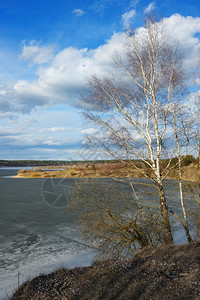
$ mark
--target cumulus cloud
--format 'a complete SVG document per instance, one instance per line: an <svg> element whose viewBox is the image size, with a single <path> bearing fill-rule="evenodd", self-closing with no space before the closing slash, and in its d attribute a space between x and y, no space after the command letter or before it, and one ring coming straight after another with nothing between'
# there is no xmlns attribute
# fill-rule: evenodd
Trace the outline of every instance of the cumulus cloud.
<svg viewBox="0 0 200 300"><path fill-rule="evenodd" d="M36 72L36 77L34 81L22 80L18 81L13 85L0 85L0 113L13 111L26 113L38 107L49 107L56 104L67 104L73 107L79 107L79 96L86 84L88 77L94 74L98 76L108 76L113 73L112 62L113 53L117 50L119 54L123 54L124 50L123 44L126 38L125 33L116 33L108 40L104 44L93 50L86 49L78 49L70 47L64 49L52 57L52 51L48 52L46 60L42 58L42 55L49 47L40 47L35 44L23 49L22 55L24 58L39 62L41 62ZM196 34L200 32L200 18L184 17L177 14L163 20L167 23L168 35L179 41L181 50L184 55L184 64L186 72L191 73L196 65L198 60L198 53L200 49L199 39ZM134 15L134 9L131 14L123 16L125 21ZM48 65L42 64L46 61L49 61L51 59ZM36 50L29 49L29 47L36 47ZM141 34L142 30L138 30L138 34Z"/></svg>
<svg viewBox="0 0 200 300"><path fill-rule="evenodd" d="M35 158L68 159L73 156L73 159L78 158L77 150L81 147L82 134L88 134L95 133L93 128L83 128L76 108L80 107L79 96L85 86L86 86L88 77L95 74L99 77L110 76L113 72L113 54L116 50L119 54L123 55L124 51L124 44L126 37L126 33L114 33L113 36L102 45L95 49L78 49L73 47L69 47L55 53L53 46L43 45L36 42L32 42L23 46L22 50L21 59L25 60L32 64L36 64L36 71L34 80L23 79L7 84L0 82L0 149L2 158L14 159L16 156L23 159L33 157ZM170 17L164 19L168 32L168 36L179 42L179 47L183 55L184 68L189 78L193 72L199 60L200 45L199 41L200 25L200 18L184 17L178 14L175 14ZM123 15L124 23L134 17L134 9L131 16L130 12ZM144 29L138 28L138 35L144 34ZM85 153L82 153L80 159L85 159ZM57 107L58 111L53 110Z"/></svg>
<svg viewBox="0 0 200 300"><path fill-rule="evenodd" d="M182 17L182 16L178 14L174 14L169 18L164 19L164 22L166 22L168 33L169 36L172 37L172 42L174 38L174 40L178 41L179 45L179 49L180 49L183 55L184 61L183 59L183 64L185 71L185 72L188 76L188 77L193 74L191 73L194 72L197 65L199 61L200 46L200 42L198 36L197 38L196 34L200 33L200 18L194 18L189 16L187 17Z"/></svg>
<svg viewBox="0 0 200 300"><path fill-rule="evenodd" d="M145 8L144 12L145 14L149 14L151 12L156 8L155 3L156 2L152 2Z"/></svg>
<svg viewBox="0 0 200 300"><path fill-rule="evenodd" d="M123 14L122 17L123 24L125 28L128 28L130 25L132 20L135 16L136 14L136 10L134 9L130 11Z"/></svg>
<svg viewBox="0 0 200 300"><path fill-rule="evenodd" d="M74 9L72 13L76 15L77 16L81 16L85 14L85 12L81 9Z"/></svg>
<svg viewBox="0 0 200 300"><path fill-rule="evenodd" d="M24 45L22 51L20 58L24 60L28 60L31 61L32 64L41 64L50 62L53 57L53 53L54 49L52 45L44 46L45 45L40 46L36 41L30 41L29 45Z"/></svg>
<svg viewBox="0 0 200 300"><path fill-rule="evenodd" d="M2 110L9 110L21 111L25 113L39 106L50 106L56 104L65 103L77 107L80 105L79 100L79 95L86 84L88 78L95 73L99 76L105 76L112 73L112 62L113 52L117 50L122 53L123 49L122 41L125 37L125 34L121 33L115 33L105 44L93 50L83 49L78 49L71 47L65 49L56 54L49 65L40 65L36 72L37 77L34 81L22 80L17 81L11 88L1 87L2 92L0 95L4 100ZM9 103L12 104L8 107Z"/></svg>

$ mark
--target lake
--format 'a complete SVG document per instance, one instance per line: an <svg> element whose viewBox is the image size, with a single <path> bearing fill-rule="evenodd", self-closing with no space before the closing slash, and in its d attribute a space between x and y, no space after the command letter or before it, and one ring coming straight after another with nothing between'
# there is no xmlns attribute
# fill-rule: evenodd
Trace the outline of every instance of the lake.
<svg viewBox="0 0 200 300"><path fill-rule="evenodd" d="M47 273L64 266L70 268L77 266L83 266L90 265L94 258L96 252L94 244L89 244L82 240L79 230L75 225L75 221L73 217L65 208L68 200L67 193L74 181L73 179L19 179L10 177L17 174L19 168L0 168L0 189L1 193L0 198L0 280L1 284L0 295L1 300L8 299L7 295L10 297L17 286L29 278L34 277L42 273ZM171 200L174 212L180 213L178 198L177 185L175 181L169 180L165 182L168 186L168 196ZM177 245L186 241L184 233L178 222L175 222L174 229L174 234ZM148 200L150 196L143 186L142 197ZM136 182L141 182L141 179L136 179ZM102 180L106 182L107 178ZM136 190L138 189L136 184Z"/></svg>
<svg viewBox="0 0 200 300"><path fill-rule="evenodd" d="M46 201L42 191L45 179L18 179L8 177L17 174L19 168L0 168L0 269L0 300L7 299L6 293L10 296L17 286L28 278L33 277L41 273L46 273L63 266L71 268L76 266L91 265L94 256L95 250L81 240L80 234L74 223L73 217L69 215L63 206L59 208L55 205L51 205Z"/></svg>

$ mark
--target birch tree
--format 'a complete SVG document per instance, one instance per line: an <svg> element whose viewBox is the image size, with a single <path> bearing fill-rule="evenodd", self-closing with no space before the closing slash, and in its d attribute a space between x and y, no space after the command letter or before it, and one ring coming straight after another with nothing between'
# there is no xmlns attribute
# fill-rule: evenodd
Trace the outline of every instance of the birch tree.
<svg viewBox="0 0 200 300"><path fill-rule="evenodd" d="M188 122L184 121L183 117L178 110L181 110L180 106L179 108L179 103L175 103L173 98L173 107L174 127L174 134L176 143L178 164L177 166L178 170L179 184L179 190L181 207L183 215L183 221L179 219L185 231L187 239L189 243L193 242L193 240L190 234L187 215L184 202L183 184L182 173L182 160L186 157L187 153L187 148L189 144L189 140L188 133L186 129L190 127ZM184 147L186 151L184 156L181 156L181 150L182 146L180 141L182 137L184 143ZM186 122L187 126L183 125L181 126L179 125L184 123L182 122ZM178 121L177 115L179 115L179 119ZM187 139L183 139L183 136L187 137L185 138Z"/></svg>
<svg viewBox="0 0 200 300"><path fill-rule="evenodd" d="M162 230L165 244L173 243L173 238L170 220L170 211L166 197L166 193L163 182L172 168L172 159L178 151L180 158L184 150L184 142L182 136L181 149L176 137L178 132L183 132L185 128L181 128L181 123L177 124L176 120L178 112L175 105L180 105L185 99L187 95L184 83L184 78L182 68L182 58L178 50L176 41L172 41L168 35L166 27L163 20L159 23L148 20L145 26L139 31L129 31L126 37L123 57L116 53L114 57L114 73L108 78L100 78L93 76L89 81L89 87L86 94L83 98L85 104L84 117L96 127L98 131L95 135L87 137L87 142L94 151L100 151L109 157L117 159L136 169L144 177L150 179L157 189L159 197L159 204L162 221ZM147 166L147 171L139 168L135 162L135 159L142 161ZM187 221L183 205L183 209L185 222L185 227L188 239L190 239L189 233L187 229ZM161 163L161 159L167 156L168 160L167 166L163 167Z"/></svg>

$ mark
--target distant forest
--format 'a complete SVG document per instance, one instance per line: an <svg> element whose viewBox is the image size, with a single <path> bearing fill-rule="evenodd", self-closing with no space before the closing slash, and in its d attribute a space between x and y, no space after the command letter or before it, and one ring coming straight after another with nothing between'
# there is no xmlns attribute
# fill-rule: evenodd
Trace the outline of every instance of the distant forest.
<svg viewBox="0 0 200 300"><path fill-rule="evenodd" d="M53 165L54 166L61 165L69 163L70 162L64 161L59 161L35 160L0 160L0 167L5 166L15 166L19 167L32 166L49 166Z"/></svg>
<svg viewBox="0 0 200 300"><path fill-rule="evenodd" d="M88 161L69 161L51 160L0 160L0 167L22 167L46 166L56 166L77 164L84 163L102 163L106 162L107 163L112 162L116 162L118 161L110 160L106 160Z"/></svg>
<svg viewBox="0 0 200 300"><path fill-rule="evenodd" d="M121 161L117 160L93 160L83 161L77 160L71 161L51 160L0 160L0 167L23 167L48 166L52 166L73 165L86 163L89 164L110 163L118 163ZM196 158L192 155L187 155L182 157L182 166L186 166L191 164L192 163L198 164L198 158ZM178 164L178 159L179 158L175 157L171 159L171 164L175 166L179 165ZM165 166L169 163L169 159L162 159L161 162L161 166ZM139 163L143 161L136 159L135 158L134 162L138 162ZM126 162L126 160L123 161Z"/></svg>

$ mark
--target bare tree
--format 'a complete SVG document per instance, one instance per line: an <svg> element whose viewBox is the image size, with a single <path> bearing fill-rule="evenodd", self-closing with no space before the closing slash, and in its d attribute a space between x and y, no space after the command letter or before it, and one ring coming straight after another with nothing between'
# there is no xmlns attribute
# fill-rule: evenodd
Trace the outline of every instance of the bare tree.
<svg viewBox="0 0 200 300"><path fill-rule="evenodd" d="M95 151L99 151L112 158L118 159L138 171L142 176L151 180L153 185L157 188L161 221L159 232L163 233L164 243L168 244L173 243L173 238L170 220L170 211L166 197L166 193L163 182L173 168L172 161L173 157L178 154L180 168L180 159L185 152L188 144L184 126L184 122L177 122L177 117L179 113L178 107L184 102L187 96L182 68L182 58L178 50L177 43L168 36L164 20L158 23L147 19L146 25L139 31L131 31L127 33L123 57L115 53L114 60L114 73L108 78L100 78L93 76L89 81L89 87L83 99L85 104L84 117L92 123L99 131L93 136L87 136L88 145ZM189 242L191 241L183 199L181 196L181 202L184 218L183 226ZM135 159L142 161L146 168L139 168ZM161 158L168 158L166 166L162 167ZM179 167L180 183L180 196L182 188L181 170Z"/></svg>
<svg viewBox="0 0 200 300"><path fill-rule="evenodd" d="M133 195L129 181L122 181L111 179L89 179L80 181L77 181L70 196L71 200L68 208L75 215L84 237L88 241L95 241L95 247L99 250L99 254L108 257L129 257L136 249L151 246L155 247L163 243L162 224L158 209L154 204L154 209L150 208L148 203L141 203Z"/></svg>

